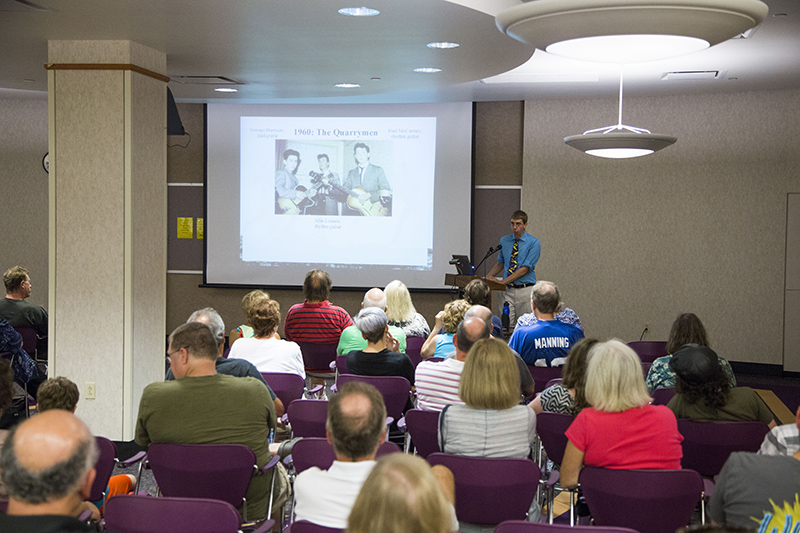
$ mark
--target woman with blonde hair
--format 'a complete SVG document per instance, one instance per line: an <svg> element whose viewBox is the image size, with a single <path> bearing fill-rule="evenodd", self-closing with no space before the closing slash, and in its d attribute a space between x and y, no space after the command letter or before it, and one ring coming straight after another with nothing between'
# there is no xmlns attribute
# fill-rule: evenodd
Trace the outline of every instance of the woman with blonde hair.
<svg viewBox="0 0 800 533"><path fill-rule="evenodd" d="M422 459L413 455L394 453L380 458L365 482L349 515L347 533L367 533L391 531L395 533L445 533L453 531L452 506L430 466Z"/></svg>
<svg viewBox="0 0 800 533"><path fill-rule="evenodd" d="M407 337L427 337L431 331L426 319L421 314L417 312L412 302L410 294L405 284L398 280L394 280L387 285L384 290L386 298L386 312L389 325L401 328L405 333Z"/></svg>
<svg viewBox="0 0 800 533"><path fill-rule="evenodd" d="M520 403L520 377L514 354L504 342L494 338L488 338L477 341L468 354L459 384L459 396L465 405L451 404L445 407L440 416L439 433L440 448L444 453L480 457L507 457L528 458L536 436L536 419L533 410Z"/></svg>
<svg viewBox="0 0 800 533"><path fill-rule="evenodd" d="M472 306L465 300L461 299L449 302L445 305L444 310L437 313L434 328L429 335L422 347L420 353L422 358L426 359L433 356L445 358L455 350L452 340L453 336L456 332L459 324L463 319L466 312ZM438 333L442 329L444 333Z"/></svg>
<svg viewBox="0 0 800 533"><path fill-rule="evenodd" d="M242 298L241 307L246 317L248 316L250 309L254 303L260 300L269 300L270 296L267 292L260 290L255 290L248 293ZM247 323L232 330L229 335L229 346L232 346L233 343L240 338L252 338L254 335L254 330L248 319Z"/></svg>
<svg viewBox="0 0 800 533"><path fill-rule="evenodd" d="M563 487L572 487L578 483L580 471L584 465L614 469L681 469L681 445L682 437L678 431L676 417L666 406L652 405L643 377L640 359L632 349L619 340L614 339L595 345L590 352L586 382L586 399L591 406L582 410L566 432L568 441L561 467L561 482Z"/></svg>

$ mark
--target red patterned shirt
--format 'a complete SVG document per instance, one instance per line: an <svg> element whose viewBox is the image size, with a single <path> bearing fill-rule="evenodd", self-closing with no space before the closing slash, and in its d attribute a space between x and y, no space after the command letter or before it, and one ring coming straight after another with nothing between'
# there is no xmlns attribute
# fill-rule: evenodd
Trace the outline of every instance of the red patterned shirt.
<svg viewBox="0 0 800 533"><path fill-rule="evenodd" d="M333 344L338 343L341 334L344 329L354 324L348 313L340 307L332 305L328 300L323 302L295 304L290 309L287 314L284 326L284 333L287 340L298 342L307 342L319 344Z"/></svg>

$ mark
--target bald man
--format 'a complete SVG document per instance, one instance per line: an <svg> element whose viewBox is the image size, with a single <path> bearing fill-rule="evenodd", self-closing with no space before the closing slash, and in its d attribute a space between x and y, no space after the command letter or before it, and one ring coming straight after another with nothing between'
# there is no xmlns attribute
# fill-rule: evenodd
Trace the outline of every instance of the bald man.
<svg viewBox="0 0 800 533"><path fill-rule="evenodd" d="M342 331L337 348L337 355L345 355L353 351L367 349L368 342L359 329L353 324ZM387 300L384 291L379 288L373 288L366 292L362 302L361 308L377 308L386 312L388 311ZM391 339L387 336L387 343L394 352L406 353L406 333L400 328L395 326L389 325L389 335ZM398 341L395 347L393 341Z"/></svg>
<svg viewBox="0 0 800 533"><path fill-rule="evenodd" d="M97 530L75 518L86 508L84 500L89 496L96 473L94 467L98 454L96 443L87 426L71 413L64 410L52 410L40 414L25 421L13 430L6 441L0 454L0 471L9 495L8 513L0 515L0 530L5 533L24 532L80 532Z"/></svg>

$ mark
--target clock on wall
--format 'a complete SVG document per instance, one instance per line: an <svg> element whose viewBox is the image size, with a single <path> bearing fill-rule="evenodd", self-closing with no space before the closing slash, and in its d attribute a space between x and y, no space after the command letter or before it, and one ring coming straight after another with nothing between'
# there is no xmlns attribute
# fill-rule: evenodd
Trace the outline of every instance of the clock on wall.
<svg viewBox="0 0 800 533"><path fill-rule="evenodd" d="M44 155L44 156L42 160L42 165L44 169L48 174L49 172L49 152Z"/></svg>

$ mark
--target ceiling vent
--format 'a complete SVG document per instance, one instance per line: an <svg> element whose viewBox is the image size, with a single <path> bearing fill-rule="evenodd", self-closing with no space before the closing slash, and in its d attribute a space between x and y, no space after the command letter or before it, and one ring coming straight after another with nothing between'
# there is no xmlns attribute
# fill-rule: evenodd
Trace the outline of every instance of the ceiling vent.
<svg viewBox="0 0 800 533"><path fill-rule="evenodd" d="M706 80L721 79L723 72L716 70L708 70L706 71L677 71L664 73L661 78L663 80L675 81L673 80L684 81Z"/></svg>
<svg viewBox="0 0 800 533"><path fill-rule="evenodd" d="M245 83L221 76L190 76L170 75L170 80L178 83L192 85L244 85Z"/></svg>

